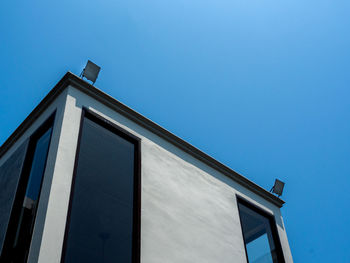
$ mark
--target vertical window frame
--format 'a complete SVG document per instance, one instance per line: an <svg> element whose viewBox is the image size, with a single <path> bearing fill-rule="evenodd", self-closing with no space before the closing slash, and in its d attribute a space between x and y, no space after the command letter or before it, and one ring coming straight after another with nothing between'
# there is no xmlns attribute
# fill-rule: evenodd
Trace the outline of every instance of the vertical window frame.
<svg viewBox="0 0 350 263"><path fill-rule="evenodd" d="M51 128L50 140L48 146L45 163L43 171L43 177L40 184L38 199L38 204L37 209L34 216L34 228L39 205L43 182L44 181L47 164L48 156L50 151L52 140L52 136L54 129L55 120L56 114L56 109L47 119L43 121L35 131L31 134L27 140L29 140L21 172L19 181L17 187L16 192L6 233L3 248L0 257L1 262L8 262L13 259L11 259L11 246L14 242L20 214L23 202L26 192L28 186L31 169L33 164L34 156L37 144L40 138ZM30 251L31 243L33 236L34 230L33 228L28 246L28 251ZM27 260L27 254L25 261Z"/></svg>
<svg viewBox="0 0 350 263"><path fill-rule="evenodd" d="M246 246L244 233L241 215L240 213L239 204L243 205L269 220L271 231L272 236L276 249L276 251L278 263L285 263L285 261L283 251L281 244L281 241L278 232L276 220L274 214L259 207L241 196L236 194L236 203L238 211L241 229L242 236L245 250L246 259L248 263L249 263L247 248Z"/></svg>
<svg viewBox="0 0 350 263"><path fill-rule="evenodd" d="M134 158L134 168L133 209L133 219L132 242L132 263L140 263L141 237L141 139L112 122L94 112L86 107L82 107L82 112L80 122L78 140L76 150L70 195L64 236L60 262L65 263L65 258L67 249L67 245L69 230L71 215L75 184L78 166L80 149L82 137L84 119L87 118L104 128L134 144L135 145Z"/></svg>

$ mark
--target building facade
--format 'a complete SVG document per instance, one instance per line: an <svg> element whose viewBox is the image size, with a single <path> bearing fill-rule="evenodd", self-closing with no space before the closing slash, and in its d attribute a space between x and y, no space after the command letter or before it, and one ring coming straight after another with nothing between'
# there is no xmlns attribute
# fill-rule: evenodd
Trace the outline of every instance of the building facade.
<svg viewBox="0 0 350 263"><path fill-rule="evenodd" d="M56 262L187 263L222 263L245 262L268 263L293 262L280 209L285 202L156 124L71 73L67 73L0 148L0 262Z"/></svg>

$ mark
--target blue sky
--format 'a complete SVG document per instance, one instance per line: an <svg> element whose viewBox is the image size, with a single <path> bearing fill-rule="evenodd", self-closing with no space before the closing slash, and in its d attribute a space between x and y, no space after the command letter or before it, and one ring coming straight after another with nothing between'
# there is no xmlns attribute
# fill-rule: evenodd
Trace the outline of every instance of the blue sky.
<svg viewBox="0 0 350 263"><path fill-rule="evenodd" d="M350 2L346 0L192 0L66 1L2 1L0 5L0 145L67 71L79 74L88 58L103 67L96 86L161 125L265 188L270 189L276 177L287 182L283 199L287 202L282 210L292 252L295 262L350 262L348 250L350 231L348 225L350 221L349 203L350 141Z"/></svg>

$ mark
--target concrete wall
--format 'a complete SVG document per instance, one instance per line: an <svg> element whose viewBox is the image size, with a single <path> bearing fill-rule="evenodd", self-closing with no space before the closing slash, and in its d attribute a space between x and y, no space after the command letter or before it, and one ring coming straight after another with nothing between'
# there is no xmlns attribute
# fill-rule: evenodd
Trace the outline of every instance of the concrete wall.
<svg viewBox="0 0 350 263"><path fill-rule="evenodd" d="M45 200L39 200L46 207L41 209L41 222L36 224L42 233L42 238L32 245L30 262L39 262L43 263L60 261L74 164L82 107L86 107L97 113L142 139L141 149L142 155L142 194L141 229L141 263L150 263L219 262L246 262L244 246L236 200L236 195L240 195L265 210L274 214L286 262L293 262L283 222L279 208L241 186L232 180L157 136L83 93L69 86L64 106L64 111L60 113L59 121L62 125L60 136L54 135L55 146L57 151L54 157L49 155L50 164L56 160L56 166L48 168L52 174L49 179L45 179L43 189Z"/></svg>

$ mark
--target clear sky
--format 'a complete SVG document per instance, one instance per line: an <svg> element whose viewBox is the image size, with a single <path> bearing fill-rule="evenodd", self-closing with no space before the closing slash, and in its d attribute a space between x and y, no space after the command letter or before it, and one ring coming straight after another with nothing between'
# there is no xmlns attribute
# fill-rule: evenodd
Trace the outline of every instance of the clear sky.
<svg viewBox="0 0 350 263"><path fill-rule="evenodd" d="M286 182L283 198L286 202L282 210L292 252L295 262L350 262L349 246L350 196L350 0L153 0L45 1L4 1L0 5L0 145L68 70L79 75L88 58L102 67L96 86L265 188L269 190L276 177Z"/></svg>

